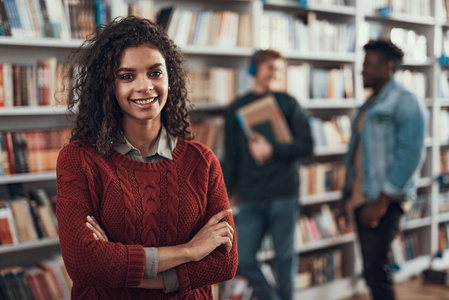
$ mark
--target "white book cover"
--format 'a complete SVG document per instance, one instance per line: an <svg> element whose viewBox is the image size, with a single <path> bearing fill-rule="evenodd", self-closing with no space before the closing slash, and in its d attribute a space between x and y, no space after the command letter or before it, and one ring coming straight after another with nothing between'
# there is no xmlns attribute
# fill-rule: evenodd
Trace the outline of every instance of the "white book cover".
<svg viewBox="0 0 449 300"><path fill-rule="evenodd" d="M13 81L12 68L12 64L8 63L3 63L3 73L4 87L5 107L12 107L14 106L13 97L14 97L13 90Z"/></svg>

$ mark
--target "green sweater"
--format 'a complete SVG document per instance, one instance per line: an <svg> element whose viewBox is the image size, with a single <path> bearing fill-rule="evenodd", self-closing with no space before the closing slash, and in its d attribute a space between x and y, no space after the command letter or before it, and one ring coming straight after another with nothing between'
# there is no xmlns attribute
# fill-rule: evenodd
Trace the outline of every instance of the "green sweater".
<svg viewBox="0 0 449 300"><path fill-rule="evenodd" d="M248 141L236 118L236 111L241 107L258 99L263 96L252 93L248 93L234 102L229 108L226 114L225 135L225 158L222 165L226 186L229 194L237 189L240 202L253 201L266 202L278 197L297 196L299 191L299 178L298 167L299 159L313 154L313 143L310 131L308 116L305 110L301 108L296 99L284 93L273 93L284 115L294 137L293 144L277 144L271 139L273 147L273 157L271 161L261 166L257 165L248 150Z"/></svg>

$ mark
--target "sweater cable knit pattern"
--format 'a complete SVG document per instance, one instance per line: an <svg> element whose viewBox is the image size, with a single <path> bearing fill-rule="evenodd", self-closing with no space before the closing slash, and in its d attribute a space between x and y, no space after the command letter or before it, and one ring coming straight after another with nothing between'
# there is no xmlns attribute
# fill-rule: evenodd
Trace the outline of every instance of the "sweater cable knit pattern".
<svg viewBox="0 0 449 300"><path fill-rule="evenodd" d="M143 226L144 226L141 237L144 244L151 244L151 242L159 243L160 235L160 202L156 200L159 199L160 195L159 180L159 176L155 176L158 174L151 175L155 177L155 180L151 180L148 184L139 181L142 175L140 176L136 176L139 186L139 193L143 200L143 206L144 210L143 219ZM148 197L147 201L145 197Z"/></svg>
<svg viewBox="0 0 449 300"><path fill-rule="evenodd" d="M167 202L168 210L168 222L167 243L169 244L174 244L177 238L178 213L179 201L178 192L178 178L176 170L171 166L167 171L168 186L167 190L169 198Z"/></svg>
<svg viewBox="0 0 449 300"><path fill-rule="evenodd" d="M120 181L121 190L123 191L124 204L126 205L125 220L125 225L127 230L126 241L128 243L133 243L135 240L135 228L136 216L134 196L132 194L132 189L131 185L129 181L129 176L128 172L122 165L116 164L117 170L117 175Z"/></svg>
<svg viewBox="0 0 449 300"><path fill-rule="evenodd" d="M59 227L61 250L67 270L73 281L72 299L129 299L131 294L133 299L212 299L210 284L228 280L235 276L237 261L236 237L229 254L222 245L200 261L186 263L176 267L179 283L179 292L166 294L161 290L129 289L141 283L145 266L145 254L143 247L171 246L189 241L194 235L212 216L220 211L230 208L219 162L211 151L198 143L187 141L180 138L173 154L173 160L165 160L155 163L148 163L131 160L113 150L108 158L100 158L95 150L83 143L73 142L62 149L58 158L57 171L58 190L57 213ZM95 217L107 234L109 242L96 241L85 224L87 215ZM225 221L234 226L232 217L225 217Z"/></svg>

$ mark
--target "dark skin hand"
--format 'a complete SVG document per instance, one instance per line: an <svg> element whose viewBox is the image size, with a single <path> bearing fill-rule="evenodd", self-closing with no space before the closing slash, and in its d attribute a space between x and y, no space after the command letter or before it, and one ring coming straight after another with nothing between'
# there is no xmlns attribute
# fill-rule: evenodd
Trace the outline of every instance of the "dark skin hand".
<svg viewBox="0 0 449 300"><path fill-rule="evenodd" d="M359 217L361 222L363 226L368 227L374 228L378 226L380 218L384 216L389 206L391 199L386 195L382 193L375 202L369 204L365 206L361 209Z"/></svg>

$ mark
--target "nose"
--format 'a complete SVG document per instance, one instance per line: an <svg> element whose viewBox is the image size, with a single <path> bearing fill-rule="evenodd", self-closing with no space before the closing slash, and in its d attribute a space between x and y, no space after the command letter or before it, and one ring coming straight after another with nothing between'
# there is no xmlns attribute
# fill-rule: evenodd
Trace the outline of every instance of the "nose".
<svg viewBox="0 0 449 300"><path fill-rule="evenodd" d="M155 88L152 82L148 77L143 77L143 76L139 79L138 84L136 90L139 92L146 93L148 93Z"/></svg>

